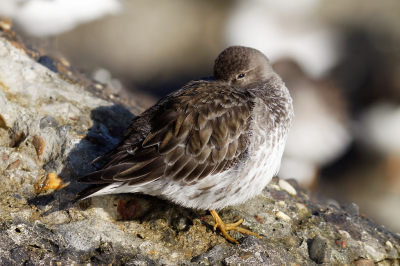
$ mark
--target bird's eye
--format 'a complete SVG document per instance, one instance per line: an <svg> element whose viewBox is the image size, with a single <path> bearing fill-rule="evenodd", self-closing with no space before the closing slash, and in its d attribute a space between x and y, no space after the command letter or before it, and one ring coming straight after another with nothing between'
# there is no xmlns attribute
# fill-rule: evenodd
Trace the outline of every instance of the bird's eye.
<svg viewBox="0 0 400 266"><path fill-rule="evenodd" d="M242 73L238 75L237 78L238 80L243 79L246 75L243 73Z"/></svg>

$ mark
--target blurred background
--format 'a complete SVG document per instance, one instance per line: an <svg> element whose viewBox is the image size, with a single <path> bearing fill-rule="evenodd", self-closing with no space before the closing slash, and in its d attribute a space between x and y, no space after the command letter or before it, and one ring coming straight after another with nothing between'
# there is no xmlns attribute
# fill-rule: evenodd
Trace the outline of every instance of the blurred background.
<svg viewBox="0 0 400 266"><path fill-rule="evenodd" d="M49 57L65 58L74 67L103 83L109 84L116 93L123 92L136 100L144 107L149 107L160 98L195 78L212 75L213 62L221 51L231 45L244 45L259 49L269 57L275 69L285 82L294 100L295 117L286 148L279 177L287 179L294 178L302 186L320 193L338 205L354 202L360 207L360 211L376 222L396 232L400 232L400 2L395 0L380 1L366 0L302 0L275 1L271 0L218 0L196 1L180 0L172 1L150 0L0 0L0 17L13 21L13 28L25 41Z"/></svg>

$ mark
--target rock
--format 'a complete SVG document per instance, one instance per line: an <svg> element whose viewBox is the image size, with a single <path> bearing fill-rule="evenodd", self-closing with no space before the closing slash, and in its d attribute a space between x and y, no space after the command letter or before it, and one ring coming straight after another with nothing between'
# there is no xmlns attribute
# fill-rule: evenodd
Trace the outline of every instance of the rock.
<svg viewBox="0 0 400 266"><path fill-rule="evenodd" d="M10 257L16 262L20 264L27 260L28 256L27 252L21 247L16 247L10 251L11 255Z"/></svg>
<svg viewBox="0 0 400 266"><path fill-rule="evenodd" d="M340 238L342 239L335 240L335 243L339 246L343 248L347 248L347 240L344 238Z"/></svg>
<svg viewBox="0 0 400 266"><path fill-rule="evenodd" d="M355 208L328 206L321 196L312 195L294 184L274 178L261 195L241 205L226 208L219 213L222 219L229 223L244 218L242 226L262 235L263 239L231 232L241 243L233 246L223 238L219 232L213 232L211 215L206 211L190 210L151 196L135 194L110 195L90 198L74 204L70 202L85 185L74 182L78 177L96 170L101 166L101 162L90 165L91 161L115 145L135 115L111 101L106 89L91 81L67 66L62 67L60 62L52 60L60 73L55 73L37 62L39 56L37 52L29 50L4 31L0 31L0 260L0 265L129 265L310 265L329 260L332 265L349 265L360 258L365 258L380 264L399 260L400 236L358 215ZM118 101L130 110L140 110L133 100L123 101L113 93L113 101Z"/></svg>
<svg viewBox="0 0 400 266"><path fill-rule="evenodd" d="M332 249L328 239L319 235L316 235L312 240L309 247L309 252L310 258L314 261L319 264L324 263L329 263L331 259L331 257Z"/></svg>
<svg viewBox="0 0 400 266"><path fill-rule="evenodd" d="M296 194L297 196L297 191L295 190L293 186L286 181L282 179L280 179L279 182L279 187L283 190L284 190L291 195L295 196Z"/></svg>
<svg viewBox="0 0 400 266"><path fill-rule="evenodd" d="M11 170L16 169L20 166L21 162L19 159L10 164L8 166L6 169L7 170Z"/></svg>
<svg viewBox="0 0 400 266"><path fill-rule="evenodd" d="M43 56L39 58L38 63L39 63L46 67L52 71L56 73L58 73L58 69L57 68L54 64L50 57L46 56Z"/></svg>
<svg viewBox="0 0 400 266"><path fill-rule="evenodd" d="M280 211L279 210L276 214L276 218L277 216L278 218L288 222L289 221L292 219L287 215L284 213ZM279 202L278 203L279 205Z"/></svg>
<svg viewBox="0 0 400 266"><path fill-rule="evenodd" d="M134 220L140 217L141 215L141 207L139 202L135 199L131 199L127 201L120 201L118 202L117 211L122 220Z"/></svg>
<svg viewBox="0 0 400 266"><path fill-rule="evenodd" d="M176 243L175 238L175 234L173 230L171 229L167 229L166 231L165 229L161 236L161 241L168 243L172 245L175 245Z"/></svg>
<svg viewBox="0 0 400 266"><path fill-rule="evenodd" d="M284 191L280 191L273 189L271 189L270 192L271 196L276 200L280 200L281 201L286 199L286 195L287 195Z"/></svg>
<svg viewBox="0 0 400 266"><path fill-rule="evenodd" d="M172 225L175 230L179 231L186 230L187 228L190 224L189 220L185 217L179 216L181 217L176 217L176 218L172 220Z"/></svg>
<svg viewBox="0 0 400 266"><path fill-rule="evenodd" d="M34 145L39 161L41 161L45 146L45 142L41 136L37 135L36 134L33 138L32 143Z"/></svg>
<svg viewBox="0 0 400 266"><path fill-rule="evenodd" d="M241 245L234 249L235 253L227 257L222 261L227 265L275 265L273 256L270 256L267 250L261 243L258 238L254 237L255 236L251 236L245 238Z"/></svg>
<svg viewBox="0 0 400 266"><path fill-rule="evenodd" d="M375 265L373 261L368 259L362 259L355 261L352 263L356 266L373 266Z"/></svg>
<svg viewBox="0 0 400 266"><path fill-rule="evenodd" d="M1 114L0 115L0 127L7 130L8 128L6 124L5 120Z"/></svg>
<svg viewBox="0 0 400 266"><path fill-rule="evenodd" d="M344 211L350 214L355 216L359 216L360 215L359 211L359 207L354 203L349 203L351 204L348 204L341 207L345 210Z"/></svg>
<svg viewBox="0 0 400 266"><path fill-rule="evenodd" d="M206 252L198 256L195 257L190 261L198 263L202 263L206 265L209 264L209 265L220 261L225 258L228 254L226 250L222 247L220 245L216 245Z"/></svg>
<svg viewBox="0 0 400 266"><path fill-rule="evenodd" d="M146 257L142 255L138 255L134 257L125 264L127 266L155 266L155 263L153 261Z"/></svg>
<svg viewBox="0 0 400 266"><path fill-rule="evenodd" d="M299 239L293 236L287 236L289 237L285 237L280 240L283 244L289 248L295 247L299 246L299 241L300 243Z"/></svg>
<svg viewBox="0 0 400 266"><path fill-rule="evenodd" d="M59 224L54 227L63 238L68 246L76 250L85 252L90 251L94 251L103 242L110 242L114 247L131 254L136 254L135 246L137 247L140 240L135 236L124 232L116 225L101 219L88 219L81 221L63 224Z"/></svg>
<svg viewBox="0 0 400 266"><path fill-rule="evenodd" d="M71 219L71 218L67 212L65 211L55 211L57 212L53 212L46 216L42 216L40 220L42 223L51 225L64 224L69 223Z"/></svg>
<svg viewBox="0 0 400 266"><path fill-rule="evenodd" d="M56 128L60 125L59 124L55 118L51 116L44 116L40 121L40 129L44 129L48 127Z"/></svg>
<svg viewBox="0 0 400 266"><path fill-rule="evenodd" d="M258 223L263 224L264 222L264 221L259 215L255 215L255 217Z"/></svg>

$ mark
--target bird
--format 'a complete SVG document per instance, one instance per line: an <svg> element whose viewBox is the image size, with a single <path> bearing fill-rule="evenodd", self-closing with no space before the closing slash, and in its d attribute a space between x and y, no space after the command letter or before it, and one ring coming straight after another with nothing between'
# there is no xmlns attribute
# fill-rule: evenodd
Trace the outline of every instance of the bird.
<svg viewBox="0 0 400 266"><path fill-rule="evenodd" d="M92 184L78 194L75 201L94 196L121 193L141 193L165 199L187 208L209 210L215 222L214 231L218 228L227 240L237 244L237 240L229 236L227 232L233 230L260 238L258 234L237 226L242 223L243 219L231 224L225 224L216 211L226 207L243 203L261 193L264 188L279 171L281 159L294 112L291 98L289 92L281 78L275 73L267 57L257 49L241 46L231 46L222 51L215 60L213 76L191 81L184 86L161 99L154 105L135 118L126 130L118 144L108 152L94 161L106 158L108 162L99 170L79 178L78 182Z"/></svg>

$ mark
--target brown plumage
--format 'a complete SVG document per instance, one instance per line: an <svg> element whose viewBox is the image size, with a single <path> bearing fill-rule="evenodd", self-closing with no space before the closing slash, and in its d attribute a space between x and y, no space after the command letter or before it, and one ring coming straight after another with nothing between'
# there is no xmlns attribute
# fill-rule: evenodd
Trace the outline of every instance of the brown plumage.
<svg viewBox="0 0 400 266"><path fill-rule="evenodd" d="M200 80L191 82L182 89L180 94L165 100L138 117L125 133L123 138L117 146L106 155L110 159L103 169L80 178L79 182L98 184L108 184L114 181L129 181L131 185L148 182L161 177L170 178L175 181L195 182L210 174L216 174L227 169L223 166L236 163L244 154L248 141L247 131L250 120L250 113L253 103L247 99L252 97L244 92L232 90L228 91L223 87L215 88L214 83ZM139 127L144 123L148 124L146 128Z"/></svg>

